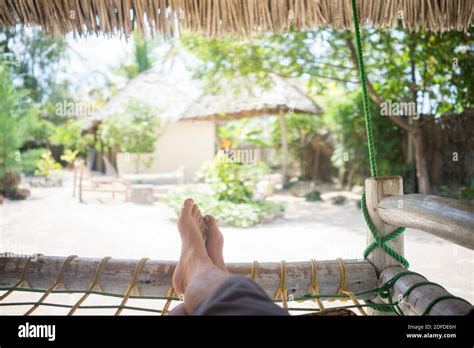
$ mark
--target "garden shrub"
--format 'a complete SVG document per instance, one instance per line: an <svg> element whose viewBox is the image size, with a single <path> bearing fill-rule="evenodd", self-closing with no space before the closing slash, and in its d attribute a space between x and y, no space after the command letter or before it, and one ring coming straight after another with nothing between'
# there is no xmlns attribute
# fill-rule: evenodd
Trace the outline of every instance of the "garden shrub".
<svg viewBox="0 0 474 348"><path fill-rule="evenodd" d="M203 214L211 214L223 224L238 227L248 227L259 223L265 220L269 220L282 214L284 210L281 204L263 200L259 200L249 201L245 203L236 203L229 201L220 201L216 199L216 194L212 191L207 191L189 186L185 186L170 192L164 199L164 202L172 208L178 213L184 200L190 197L198 204Z"/></svg>
<svg viewBox="0 0 474 348"><path fill-rule="evenodd" d="M338 205L344 205L346 201L347 200L345 196L338 195L334 197L333 196L331 200L333 204Z"/></svg>
<svg viewBox="0 0 474 348"><path fill-rule="evenodd" d="M50 151L46 151L48 152L43 153L40 160L37 163L37 169L35 170L35 174L38 175L42 175L46 176L51 173L50 172L54 171L58 171L62 170L62 168L60 164L54 160Z"/></svg>
<svg viewBox="0 0 474 348"><path fill-rule="evenodd" d="M307 201L311 201L309 202L316 201L321 201L321 193L319 191L315 190L313 190L305 195L306 202Z"/></svg>
<svg viewBox="0 0 474 348"><path fill-rule="evenodd" d="M216 198L220 201L227 201L235 203L246 203L251 201L257 185L270 170L264 163L259 163L251 165L234 162L229 159L224 153L219 153L210 164L204 165L201 171L201 175L205 182L210 185L216 194Z"/></svg>
<svg viewBox="0 0 474 348"><path fill-rule="evenodd" d="M21 167L21 171L26 175L32 175L34 174L37 167L38 162L41 160L43 154L47 152L48 150L44 148L38 148L34 149L31 149L26 151L21 154L21 159L20 163Z"/></svg>

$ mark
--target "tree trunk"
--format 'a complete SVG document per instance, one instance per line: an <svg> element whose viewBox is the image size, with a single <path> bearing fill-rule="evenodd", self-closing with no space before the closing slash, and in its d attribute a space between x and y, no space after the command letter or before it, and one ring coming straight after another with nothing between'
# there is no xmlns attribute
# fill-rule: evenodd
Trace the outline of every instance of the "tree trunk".
<svg viewBox="0 0 474 348"><path fill-rule="evenodd" d="M353 180L355 173L355 168L351 166L351 167L348 172L347 181L347 188L350 192L352 190L353 186Z"/></svg>
<svg viewBox="0 0 474 348"><path fill-rule="evenodd" d="M321 145L318 137L317 139L313 140L314 156L313 168L313 172L312 179L315 184L319 177L319 175L320 159Z"/></svg>
<svg viewBox="0 0 474 348"><path fill-rule="evenodd" d="M430 194L431 191L430 182L425 155L423 138L422 133L420 128L413 134L415 151L416 165L416 172L418 184L418 189L420 193L425 194Z"/></svg>
<svg viewBox="0 0 474 348"><path fill-rule="evenodd" d="M415 193L417 184L416 169L416 161L414 143L414 137L412 132L406 132L406 158L405 162L407 170L404 179L405 179L404 184L406 194L407 193ZM409 118L409 124L413 126L413 120Z"/></svg>
<svg viewBox="0 0 474 348"><path fill-rule="evenodd" d="M410 48L409 52L410 62L411 89L412 93L412 101L415 107L415 115L418 115L418 107L417 100L418 88L416 80L416 61L414 55L416 48L416 43L413 35L411 32L410 37ZM406 162L407 166L414 166L413 175L409 180L405 180L405 185L410 184L409 192L415 192L416 188L416 163L414 143L414 131L407 131L407 157ZM412 117L408 117L408 123L410 127L414 127L414 121Z"/></svg>
<svg viewBox="0 0 474 348"><path fill-rule="evenodd" d="M280 130L281 134L282 150L282 167L283 183L283 187L287 186L289 180L288 179L288 162L289 158L288 143L288 137L285 116L283 110L282 109L279 113Z"/></svg>

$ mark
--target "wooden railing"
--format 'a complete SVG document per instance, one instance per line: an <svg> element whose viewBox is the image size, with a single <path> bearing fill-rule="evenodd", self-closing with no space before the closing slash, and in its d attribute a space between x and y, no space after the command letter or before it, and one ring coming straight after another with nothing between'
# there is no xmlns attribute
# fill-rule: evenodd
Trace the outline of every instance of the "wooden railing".
<svg viewBox="0 0 474 348"><path fill-rule="evenodd" d="M414 274L408 274L396 280L391 288L391 295L394 300L399 300L403 298L398 305L406 315L420 315L424 314L435 315L467 315L471 311L472 307L468 302L458 298L454 298L446 289L437 284L430 284L425 277ZM395 266L385 269L381 274L379 280L379 285L383 284L399 274L406 271L404 268Z"/></svg>
<svg viewBox="0 0 474 348"><path fill-rule="evenodd" d="M148 260L139 275L138 282L141 294L145 296L166 296L172 284L172 276L176 265L175 261ZM110 259L100 273L100 284L105 292L122 295L130 282L138 260ZM56 280L65 261L66 257L40 256L31 261L25 276L31 288L42 290L49 289ZM74 258L64 271L64 284L68 290L87 291L95 275L100 259L84 258ZM355 293L375 288L377 284L377 278L373 266L367 260L344 260L346 288ZM312 270L311 262L285 262L285 284L289 294L296 298L307 294L311 284ZM341 269L338 260L317 261L316 266L317 282L320 294L337 294L341 285ZM255 272L255 280L272 298L280 287L281 271L281 262L263 262L256 264ZM5 288L14 286L20 278L28 259L23 257L1 257L0 262L0 287ZM227 267L230 273L245 276L251 276L253 263L228 263ZM374 293L358 297L362 299L369 299L375 297Z"/></svg>
<svg viewBox="0 0 474 348"><path fill-rule="evenodd" d="M368 178L365 183L367 210L371 221L377 231L378 237L382 238L390 234L400 227L407 227L419 229L469 248L473 249L474 217L474 211L471 205L446 198L413 194L403 196L403 179L398 176ZM463 315L468 314L472 307L468 302L455 298L440 286L429 282L423 276L408 274L398 279L390 289L391 296L396 300L401 296L409 294L403 298L400 308L405 314L451 315ZM378 245L368 256L375 268L378 275L378 282L379 286L406 269L402 268L399 262ZM385 244L401 256L404 252L404 239L402 234ZM374 240L372 233L368 229L367 234L367 245L371 244ZM373 301L379 303L387 303L386 299L378 298ZM380 314L374 310L373 314Z"/></svg>
<svg viewBox="0 0 474 348"><path fill-rule="evenodd" d="M474 249L474 206L464 202L437 196L416 194L411 194L400 196L389 196L382 199L378 207L378 213L383 221L387 224L394 226L402 226L421 230L470 249Z"/></svg>

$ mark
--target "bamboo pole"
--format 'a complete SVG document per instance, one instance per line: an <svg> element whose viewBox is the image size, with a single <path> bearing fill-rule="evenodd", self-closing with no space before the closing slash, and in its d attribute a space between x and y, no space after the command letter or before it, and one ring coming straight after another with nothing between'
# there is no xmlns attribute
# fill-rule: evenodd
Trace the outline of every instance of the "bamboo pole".
<svg viewBox="0 0 474 348"><path fill-rule="evenodd" d="M379 215L385 223L395 226L402 226L421 230L470 249L474 250L474 206L470 204L447 198L428 195L414 194L409 195L385 197L379 204Z"/></svg>
<svg viewBox="0 0 474 348"><path fill-rule="evenodd" d="M427 284L418 286L414 285L428 280L422 276L416 275L405 275L396 280L391 290L392 299L396 300L405 294L410 287L415 286L399 305L403 312L408 315L420 315L424 313L428 306L436 300L445 296L453 296L442 287L432 284ZM430 315L467 315L472 310L472 306L467 302L460 299L448 299L448 298L434 304L430 310L425 314ZM383 284L401 272L406 271L403 267L395 266L384 270L380 276L379 281L379 285Z"/></svg>
<svg viewBox="0 0 474 348"><path fill-rule="evenodd" d="M175 261L168 261L148 260L139 276L137 284L143 296L166 296L172 284L172 276L176 265ZM100 275L100 284L104 292L122 295L130 282L137 260L112 259L107 262ZM40 256L32 260L26 274L26 279L32 288L45 290L51 287L57 278L66 257ZM96 270L101 260L90 258L78 258L73 259L64 272L64 284L68 290L86 291L95 277ZM367 260L344 260L346 275L347 289L355 293L376 288L377 278L373 267ZM286 262L286 286L289 295L296 297L307 294L311 285L312 270L310 261L306 262ZM320 294L332 295L337 293L341 285L341 275L340 266L337 260L317 261L317 283ZM258 263L255 274L255 280L272 298L280 287L281 266L279 262ZM20 279L28 259L23 257L2 257L0 261L0 287L5 288L14 286ZM229 263L227 266L231 274L250 276L252 269L252 263ZM360 299L372 299L374 295L368 294L360 297Z"/></svg>
<svg viewBox="0 0 474 348"><path fill-rule="evenodd" d="M79 177L79 203L83 203L83 193L82 191L83 179L85 167L85 164L81 164L80 172Z"/></svg>
<svg viewBox="0 0 474 348"><path fill-rule="evenodd" d="M72 197L75 197L77 182L77 176L78 178L77 172L78 170L77 165L75 162L73 165L73 175L74 173L73 182L73 192Z"/></svg>

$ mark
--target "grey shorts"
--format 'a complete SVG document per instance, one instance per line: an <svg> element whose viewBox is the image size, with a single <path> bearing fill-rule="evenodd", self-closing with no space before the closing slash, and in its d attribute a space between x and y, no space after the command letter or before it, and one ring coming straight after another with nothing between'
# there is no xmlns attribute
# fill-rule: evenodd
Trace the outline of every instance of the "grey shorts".
<svg viewBox="0 0 474 348"><path fill-rule="evenodd" d="M255 282L248 278L241 276L229 276L208 298L199 304L194 310L192 315L237 315L241 316L250 315L261 315L282 316L289 315L287 311L277 306L259 286Z"/></svg>

